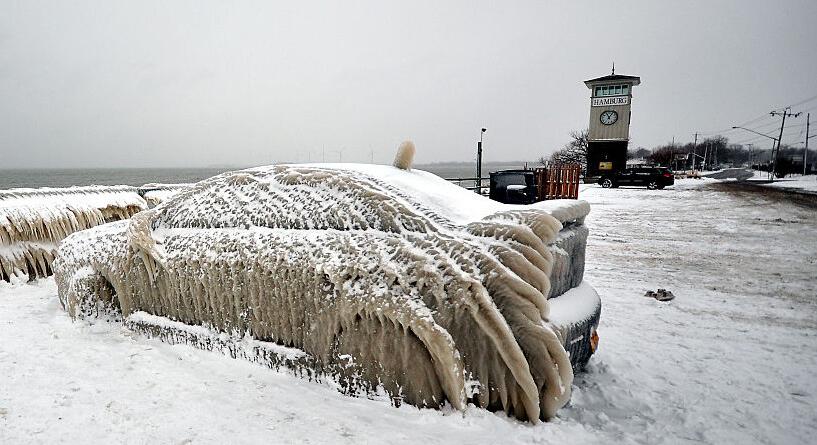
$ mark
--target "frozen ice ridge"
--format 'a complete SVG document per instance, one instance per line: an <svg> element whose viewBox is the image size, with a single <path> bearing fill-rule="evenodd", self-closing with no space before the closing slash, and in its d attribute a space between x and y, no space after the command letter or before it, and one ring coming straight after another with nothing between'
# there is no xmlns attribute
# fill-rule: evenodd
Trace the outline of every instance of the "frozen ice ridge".
<svg viewBox="0 0 817 445"><path fill-rule="evenodd" d="M0 280L10 281L15 278L22 279L32 279L50 275L57 244L69 234L108 222L128 218L138 212L147 208L147 203L140 197L135 188L126 186L90 186L84 187L25 189L15 189L0 191Z"/></svg>

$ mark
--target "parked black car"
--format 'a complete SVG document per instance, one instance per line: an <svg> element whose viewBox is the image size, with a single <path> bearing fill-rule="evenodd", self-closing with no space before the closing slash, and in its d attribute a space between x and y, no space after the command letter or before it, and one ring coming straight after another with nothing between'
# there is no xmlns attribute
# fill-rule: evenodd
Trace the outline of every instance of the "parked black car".
<svg viewBox="0 0 817 445"><path fill-rule="evenodd" d="M674 184L674 175L668 168L656 167L636 167L624 169L613 174L602 175L598 182L602 187L607 188L623 186L645 186L649 189L661 189Z"/></svg>

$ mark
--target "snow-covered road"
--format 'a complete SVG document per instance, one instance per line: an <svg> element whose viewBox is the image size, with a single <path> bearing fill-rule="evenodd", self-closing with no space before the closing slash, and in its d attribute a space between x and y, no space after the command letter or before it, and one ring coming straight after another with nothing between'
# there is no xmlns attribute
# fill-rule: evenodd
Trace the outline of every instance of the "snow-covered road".
<svg viewBox="0 0 817 445"><path fill-rule="evenodd" d="M112 323L72 323L59 306L52 278L32 284L0 285L0 443L611 443L811 443L817 433L817 268L817 209L748 193L733 194L706 181L682 180L667 190L584 188L581 197L592 203L586 277L602 295L601 349L591 361L589 372L577 377L572 401L553 422L532 426L474 408L465 413L390 407L387 402L348 398L330 388L219 355L136 337ZM660 287L672 290L677 298L665 304L643 297L644 291Z"/></svg>

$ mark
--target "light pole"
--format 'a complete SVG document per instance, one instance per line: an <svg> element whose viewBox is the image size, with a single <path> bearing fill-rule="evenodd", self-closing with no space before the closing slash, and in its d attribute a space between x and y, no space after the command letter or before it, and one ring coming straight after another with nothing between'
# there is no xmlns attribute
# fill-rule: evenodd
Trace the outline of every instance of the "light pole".
<svg viewBox="0 0 817 445"><path fill-rule="evenodd" d="M476 184L476 193L481 194L482 180L482 154L483 134L488 130L485 128L481 128L480 137L478 144L477 151L477 155Z"/></svg>
<svg viewBox="0 0 817 445"><path fill-rule="evenodd" d="M803 169L803 175L805 176L807 172L807 165L808 145L809 135L810 113L807 113L806 132L805 141L805 145L803 163L804 164Z"/></svg>
<svg viewBox="0 0 817 445"><path fill-rule="evenodd" d="M750 132L770 139L773 140L772 152L774 156L775 144L776 143L777 143L779 149L779 139L744 127L738 126L734 126L731 128L736 129L742 129ZM770 173L769 171L770 179L773 181L774 172L772 170ZM774 167L771 168L774 169Z"/></svg>

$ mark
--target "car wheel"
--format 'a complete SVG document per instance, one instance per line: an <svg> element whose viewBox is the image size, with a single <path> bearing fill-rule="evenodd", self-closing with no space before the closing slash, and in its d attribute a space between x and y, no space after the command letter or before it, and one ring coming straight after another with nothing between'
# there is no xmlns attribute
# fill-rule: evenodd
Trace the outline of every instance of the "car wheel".
<svg viewBox="0 0 817 445"><path fill-rule="evenodd" d="M648 183L647 188L651 190L658 188L658 185L656 181L652 181Z"/></svg>
<svg viewBox="0 0 817 445"><path fill-rule="evenodd" d="M666 187L663 185L659 185L657 188L660 190L664 189Z"/></svg>
<svg viewBox="0 0 817 445"><path fill-rule="evenodd" d="M611 188L613 185L613 183L611 179L607 178L605 178L602 182L601 184L603 188Z"/></svg>

